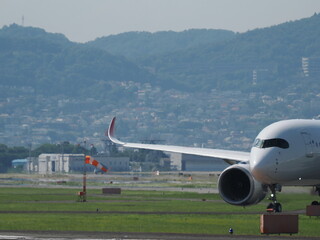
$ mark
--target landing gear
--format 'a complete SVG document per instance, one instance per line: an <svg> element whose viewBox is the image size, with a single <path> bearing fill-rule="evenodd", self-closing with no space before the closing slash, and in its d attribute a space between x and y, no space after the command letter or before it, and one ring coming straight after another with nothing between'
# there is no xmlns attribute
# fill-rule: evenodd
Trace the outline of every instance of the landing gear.
<svg viewBox="0 0 320 240"><path fill-rule="evenodd" d="M315 186L314 192L317 192L320 197L320 186ZM320 202L316 201L312 201L311 205L320 205Z"/></svg>
<svg viewBox="0 0 320 240"><path fill-rule="evenodd" d="M317 192L318 192L318 196L320 196L320 186L315 186L315 187L314 191Z"/></svg>
<svg viewBox="0 0 320 240"><path fill-rule="evenodd" d="M268 185L269 189L271 190L271 194L269 198L272 202L269 204L268 205L266 210L268 211L266 212L282 212L282 206L278 201L277 203L276 196L276 191L281 192L281 185L275 184L271 184L273 185Z"/></svg>
<svg viewBox="0 0 320 240"><path fill-rule="evenodd" d="M267 212L282 212L282 205L279 203L277 202L275 203L271 202L273 203L269 203L269 205L267 207Z"/></svg>

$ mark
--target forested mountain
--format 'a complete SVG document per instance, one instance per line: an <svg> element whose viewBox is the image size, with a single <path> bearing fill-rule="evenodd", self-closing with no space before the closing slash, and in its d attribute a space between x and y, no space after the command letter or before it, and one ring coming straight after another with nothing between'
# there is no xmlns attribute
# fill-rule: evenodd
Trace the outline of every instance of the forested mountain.
<svg viewBox="0 0 320 240"><path fill-rule="evenodd" d="M54 34L48 33L41 29L11 25L0 30L0 67L1 85L10 86L20 86L31 87L38 91L44 92L51 95L64 94L68 95L87 94L104 94L112 89L110 82L114 81L118 82L123 81L148 82L155 79L150 73L138 67L133 63L120 56L115 56L101 50L70 42L62 34Z"/></svg>
<svg viewBox="0 0 320 240"><path fill-rule="evenodd" d="M302 57L320 57L320 15L316 14L312 17L296 21L289 22L268 28L258 29L241 34L237 34L235 37L228 41L203 45L196 48L184 50L179 52L169 53L164 56L153 56L141 61L140 64L153 70L159 77L166 78L170 78L183 84L188 88L202 90L215 88L220 89L244 89L252 87L252 79L253 71L257 72L259 76L257 87L265 89L270 87L272 89L280 83L287 82L302 74L301 63Z"/></svg>
<svg viewBox="0 0 320 240"><path fill-rule="evenodd" d="M160 55L181 50L185 50L189 48L198 47L202 45L216 43L231 39L236 35L232 31L207 29L192 29L190 30L186 30L182 32L164 31L154 33L146 32L128 32L116 35L113 35L99 38L93 41L87 43L88 45L103 49L115 55L119 55L127 57L127 58L135 61L139 59L149 57L155 55Z"/></svg>
<svg viewBox="0 0 320 240"><path fill-rule="evenodd" d="M316 14L312 17L267 28L258 29L241 34L235 34L231 31L219 30L190 30L178 33L168 32L149 33L145 32L132 32L101 38L86 44L78 44L70 42L63 35L47 33L41 29L11 25L0 30L0 65L1 83L7 85L31 86L41 91L45 88L50 95L59 92L66 94L71 91L79 93L88 92L101 95L112 88L110 82L117 81L149 82L165 88L176 88L188 90L233 89L247 90L252 88L259 89L272 89L280 83L291 82L302 74L301 61L302 57L320 57L320 15ZM257 84L253 86L253 71L258 75Z"/></svg>

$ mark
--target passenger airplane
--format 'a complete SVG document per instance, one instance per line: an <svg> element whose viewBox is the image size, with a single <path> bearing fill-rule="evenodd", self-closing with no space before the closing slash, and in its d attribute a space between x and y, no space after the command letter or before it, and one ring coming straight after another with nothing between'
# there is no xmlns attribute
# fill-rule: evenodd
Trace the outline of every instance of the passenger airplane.
<svg viewBox="0 0 320 240"><path fill-rule="evenodd" d="M227 162L232 165L228 167L220 174L218 181L218 186L219 192L223 200L230 204L243 206L257 204L265 198L269 188L271 192L270 200L273 200L268 206L269 211L282 212L282 207L276 198L276 193L281 191L282 186L314 186L320 197L320 120L287 120L276 122L268 126L261 131L256 138L250 152L235 151L214 149L163 145L131 143L122 142L115 137L115 124L116 118L114 117L111 122L108 131L108 135L111 141L122 146L132 148L156 150L219 158ZM314 200L312 204L317 205L320 203Z"/></svg>

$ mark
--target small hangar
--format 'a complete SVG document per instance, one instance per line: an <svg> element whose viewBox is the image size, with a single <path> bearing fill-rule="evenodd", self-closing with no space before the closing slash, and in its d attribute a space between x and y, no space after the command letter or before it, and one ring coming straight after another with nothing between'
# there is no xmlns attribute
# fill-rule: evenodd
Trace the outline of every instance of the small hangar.
<svg viewBox="0 0 320 240"><path fill-rule="evenodd" d="M84 161L84 154L40 154L38 160L38 164L39 174L44 174L61 173L78 172L83 171Z"/></svg>

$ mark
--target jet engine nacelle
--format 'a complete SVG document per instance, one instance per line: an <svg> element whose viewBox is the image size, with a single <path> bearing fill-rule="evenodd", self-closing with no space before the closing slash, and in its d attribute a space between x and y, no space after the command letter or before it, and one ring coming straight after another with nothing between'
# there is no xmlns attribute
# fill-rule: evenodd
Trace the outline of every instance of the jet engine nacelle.
<svg viewBox="0 0 320 240"><path fill-rule="evenodd" d="M218 183L218 187L220 195L227 203L234 205L239 205L244 206L249 205L256 204L264 199L267 193L267 186L255 180L251 174L249 168L249 164L237 164L229 167L222 172L219 178Z"/></svg>

